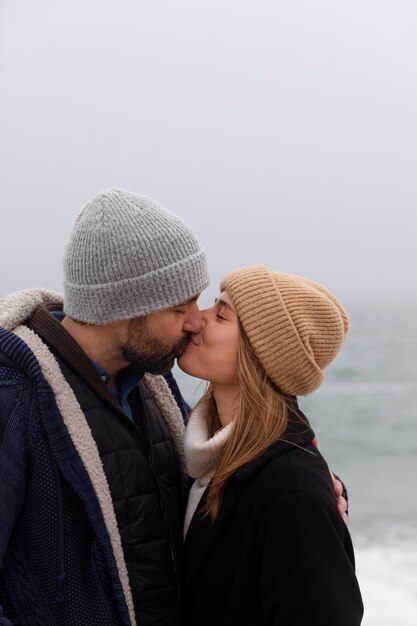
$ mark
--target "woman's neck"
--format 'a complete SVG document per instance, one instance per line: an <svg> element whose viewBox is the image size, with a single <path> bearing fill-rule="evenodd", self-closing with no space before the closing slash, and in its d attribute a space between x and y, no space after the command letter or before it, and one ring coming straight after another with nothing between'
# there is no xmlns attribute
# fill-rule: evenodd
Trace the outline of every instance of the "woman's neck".
<svg viewBox="0 0 417 626"><path fill-rule="evenodd" d="M232 421L238 395L238 385L228 385L212 384L214 398L216 403L218 415L222 428Z"/></svg>

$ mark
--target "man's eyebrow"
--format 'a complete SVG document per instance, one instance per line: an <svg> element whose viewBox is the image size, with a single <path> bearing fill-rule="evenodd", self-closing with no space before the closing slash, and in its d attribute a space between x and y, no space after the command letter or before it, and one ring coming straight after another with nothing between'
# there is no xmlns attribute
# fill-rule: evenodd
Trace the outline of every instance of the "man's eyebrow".
<svg viewBox="0 0 417 626"><path fill-rule="evenodd" d="M191 298L186 301L180 303L176 305L173 308L184 306L185 306L192 303L197 301L199 297L199 295L197 295Z"/></svg>

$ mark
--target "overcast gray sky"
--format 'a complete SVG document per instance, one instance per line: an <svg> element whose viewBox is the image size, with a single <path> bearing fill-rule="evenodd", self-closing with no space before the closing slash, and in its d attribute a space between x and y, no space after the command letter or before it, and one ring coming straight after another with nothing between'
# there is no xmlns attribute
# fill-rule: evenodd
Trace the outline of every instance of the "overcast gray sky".
<svg viewBox="0 0 417 626"><path fill-rule="evenodd" d="M33 285L61 289L61 258L74 220L89 198L101 189L115 185L152 196L191 225L207 248L213 285L206 298L212 299L222 274L243 264L263 262L274 269L301 274L322 282L343 299L416 298L417 242L417 3L413 0L252 0L70 0L5 0L1 1L0 50L0 191L1 213L0 256L0 295Z"/></svg>

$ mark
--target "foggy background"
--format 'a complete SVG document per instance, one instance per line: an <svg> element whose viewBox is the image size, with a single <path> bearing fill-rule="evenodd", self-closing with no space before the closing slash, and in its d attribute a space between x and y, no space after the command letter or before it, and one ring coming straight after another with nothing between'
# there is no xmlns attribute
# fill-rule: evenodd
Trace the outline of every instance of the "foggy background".
<svg viewBox="0 0 417 626"><path fill-rule="evenodd" d="M0 225L0 294L34 285L62 290L61 258L75 218L92 195L113 185L148 194L189 223L207 248L212 285L202 303L207 304L215 296L221 275L240 265L262 262L277 270L304 275L322 282L344 301L416 300L417 118L417 3L413 0L316 0L205 0L70 0L3 0L0 5Z"/></svg>
<svg viewBox="0 0 417 626"><path fill-rule="evenodd" d="M234 268L249 263L265 263L272 269L303 275L323 283L344 302L352 322L346 346L327 374L324 386L305 403L325 456L350 488L350 528L354 537L358 576L365 601L365 626L414 626L417 622L417 514L415 492L417 469L417 422L414 408L417 389L417 175L417 2L413 0L146 0L0 0L0 294L37 285L62 291L62 255L76 217L93 194L112 185L147 194L187 221L207 248L212 284L200 300L204 307L214 299L221 276ZM188 401L195 399L195 381L184 376L179 381Z"/></svg>

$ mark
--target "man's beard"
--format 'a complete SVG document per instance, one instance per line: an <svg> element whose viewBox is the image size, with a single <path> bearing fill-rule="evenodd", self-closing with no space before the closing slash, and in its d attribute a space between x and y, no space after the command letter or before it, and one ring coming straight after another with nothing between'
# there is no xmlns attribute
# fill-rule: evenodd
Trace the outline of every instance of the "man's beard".
<svg viewBox="0 0 417 626"><path fill-rule="evenodd" d="M171 370L177 357L182 353L192 337L192 333L184 332L182 337L172 345L167 344L155 337L151 336L147 328L146 319L142 317L130 320L126 343L121 346L121 353L124 359L136 367L143 371L155 374L164 374Z"/></svg>

